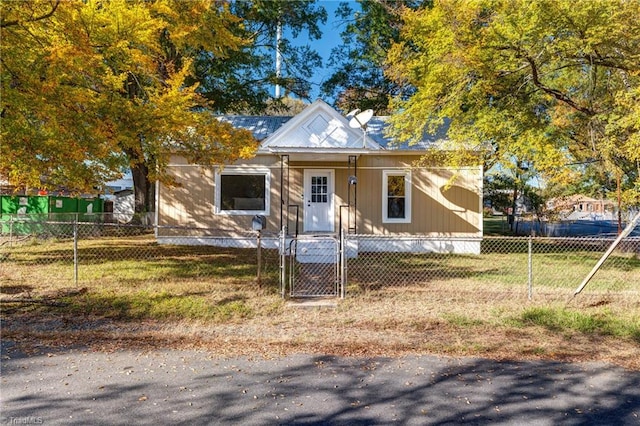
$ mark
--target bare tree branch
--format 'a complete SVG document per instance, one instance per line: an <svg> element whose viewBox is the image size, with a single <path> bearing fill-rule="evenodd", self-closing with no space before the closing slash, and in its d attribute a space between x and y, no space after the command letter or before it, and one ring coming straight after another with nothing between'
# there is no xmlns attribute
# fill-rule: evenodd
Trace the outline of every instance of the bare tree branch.
<svg viewBox="0 0 640 426"><path fill-rule="evenodd" d="M538 69L535 62L533 58L527 56L526 59L529 64L531 68L532 76L532 80L534 85L546 93L549 94L558 100L565 103L573 108L578 111L582 112L588 116L592 116L596 114L594 110L580 105L573 100L564 93L558 90L549 87L545 85L540 81L539 76Z"/></svg>
<svg viewBox="0 0 640 426"><path fill-rule="evenodd" d="M52 16L55 12L60 4L60 0L56 0L51 6L51 10L46 13L45 14L28 19L28 22L35 22L41 20L46 19ZM17 20L5 21L0 22L0 28L4 28L20 24L20 20L15 19Z"/></svg>

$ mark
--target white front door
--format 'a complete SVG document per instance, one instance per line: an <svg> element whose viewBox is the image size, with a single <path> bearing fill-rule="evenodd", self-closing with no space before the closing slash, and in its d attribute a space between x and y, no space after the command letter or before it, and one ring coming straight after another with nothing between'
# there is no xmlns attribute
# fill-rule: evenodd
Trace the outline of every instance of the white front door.
<svg viewBox="0 0 640 426"><path fill-rule="evenodd" d="M304 201L303 212L304 232L311 232L322 231L325 232L334 232L334 170L320 170L306 169L304 172Z"/></svg>

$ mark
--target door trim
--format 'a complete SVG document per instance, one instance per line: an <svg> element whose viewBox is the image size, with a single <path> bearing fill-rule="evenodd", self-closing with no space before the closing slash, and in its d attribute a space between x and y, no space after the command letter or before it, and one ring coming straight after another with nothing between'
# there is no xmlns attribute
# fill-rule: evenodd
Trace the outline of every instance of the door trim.
<svg viewBox="0 0 640 426"><path fill-rule="evenodd" d="M304 169L303 178L303 232L335 232L335 169ZM329 204L328 209L330 210L329 221L330 230L309 230L309 223L307 205L307 197L309 194L310 189L308 186L308 181L310 185L310 176L316 173L327 173L329 176L329 188L328 186Z"/></svg>

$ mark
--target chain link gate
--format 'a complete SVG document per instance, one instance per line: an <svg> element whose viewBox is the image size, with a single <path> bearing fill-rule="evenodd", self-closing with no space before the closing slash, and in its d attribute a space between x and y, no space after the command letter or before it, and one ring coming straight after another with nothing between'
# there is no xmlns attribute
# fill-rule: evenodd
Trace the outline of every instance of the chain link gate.
<svg viewBox="0 0 640 426"><path fill-rule="evenodd" d="M301 235L294 237L288 237L281 234L280 243L281 259L280 263L281 271L281 293L283 297L288 294L291 298L320 297L337 297L342 295L340 243L339 239L333 236L325 235Z"/></svg>

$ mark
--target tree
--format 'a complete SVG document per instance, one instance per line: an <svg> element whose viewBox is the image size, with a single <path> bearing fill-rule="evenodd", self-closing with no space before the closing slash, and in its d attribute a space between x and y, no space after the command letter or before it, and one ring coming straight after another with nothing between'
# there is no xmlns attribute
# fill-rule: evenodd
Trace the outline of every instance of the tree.
<svg viewBox="0 0 640 426"><path fill-rule="evenodd" d="M171 154L179 154L202 165L226 163L252 154L257 145L249 132L234 129L204 112L209 105L206 99L197 92L197 84L185 84L193 72L193 54L205 50L222 59L247 42L228 30L240 23L225 6L203 1L158 0L154 1L122 0L53 1L53 0L3 2L1 55L2 105L2 143L0 155L0 173L13 184L26 187L63 187L77 192L91 191L119 173L122 166L131 167L135 187L136 213L153 210L153 181L171 182L165 170Z"/></svg>
<svg viewBox="0 0 640 426"><path fill-rule="evenodd" d="M298 99L290 96L272 100L268 102L267 107L263 112L265 115L272 116L295 116L304 110L310 104Z"/></svg>
<svg viewBox="0 0 640 426"><path fill-rule="evenodd" d="M518 214L518 206L519 202L529 210L533 209L536 213L538 220L543 214L544 198L538 189L531 184L535 175L535 170L532 170L527 164L521 163L517 163L506 169L496 170L485 174L483 181L483 199L485 204L489 204L492 208L502 213L507 213L510 227L512 231L517 232L517 225L516 218Z"/></svg>
<svg viewBox="0 0 640 426"><path fill-rule="evenodd" d="M336 106L346 112L355 108L370 109L381 115L388 113L390 98L399 93L399 87L384 74L384 62L392 43L398 41L400 32L400 12L404 7L417 8L421 2L417 0L359 0L360 11L355 12L348 3L342 3L335 14L347 24L341 34L342 44L333 49L328 65L334 68L334 72L321 86L322 94L336 98Z"/></svg>
<svg viewBox="0 0 640 426"><path fill-rule="evenodd" d="M387 75L399 85L411 87L412 91L399 94L392 104L398 113L393 120L393 134L400 139L417 140L425 129L433 130L447 118L452 120L449 135L453 147L476 148L488 153L487 166L523 162L531 165L549 182L565 184L583 173L585 167L596 167L602 171L603 183L614 181L611 176L622 175L621 184L632 194L640 191L639 164L640 38L640 2L600 0L592 1L542 0L533 2L522 0L483 0L475 2L438 1L430 8L404 11L400 42L393 45L387 59Z"/></svg>
<svg viewBox="0 0 640 426"><path fill-rule="evenodd" d="M197 56L195 64L196 73L195 78L200 84L200 92L212 102L216 111L222 113L232 112L239 113L263 113L267 108L272 109L286 110L286 106L272 95L272 89L277 83L283 88L286 94L295 96L301 99L309 99L311 87L310 80L314 72L322 63L319 54L308 45L296 46L283 37L280 42L280 50L282 57L282 68L280 76L276 72L275 62L276 50L276 35L278 26L291 32L294 38L303 32L307 32L309 41L318 40L321 36L319 24L326 22L327 14L323 7L315 5L315 1L267 0L244 0L230 2L230 10L241 19L243 24L229 28L235 36L252 42L242 46L225 57L214 55L202 49Z"/></svg>

